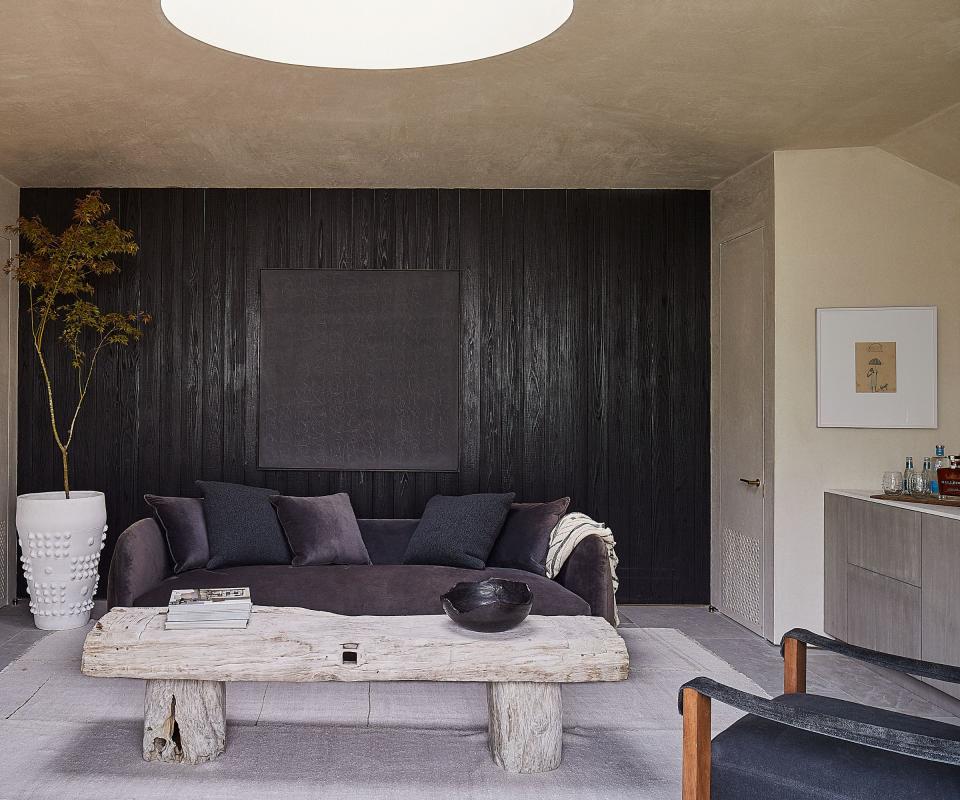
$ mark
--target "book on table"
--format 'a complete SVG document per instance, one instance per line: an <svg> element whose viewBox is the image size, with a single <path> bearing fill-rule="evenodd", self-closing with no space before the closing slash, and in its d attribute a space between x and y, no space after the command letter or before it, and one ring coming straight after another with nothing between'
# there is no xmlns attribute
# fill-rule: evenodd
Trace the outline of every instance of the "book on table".
<svg viewBox="0 0 960 800"><path fill-rule="evenodd" d="M249 587L240 587L236 588L172 590L165 625L165 629L185 629L242 628L246 626L251 614L252 606Z"/></svg>

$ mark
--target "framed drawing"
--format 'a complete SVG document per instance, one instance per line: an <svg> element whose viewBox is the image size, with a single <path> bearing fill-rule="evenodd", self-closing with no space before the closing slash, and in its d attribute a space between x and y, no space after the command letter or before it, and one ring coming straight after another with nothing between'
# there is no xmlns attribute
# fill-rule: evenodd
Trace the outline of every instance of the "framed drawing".
<svg viewBox="0 0 960 800"><path fill-rule="evenodd" d="M817 308L817 397L818 427L879 428L936 428L938 424L937 393L938 368L937 349L937 307L888 307L884 308Z"/></svg>

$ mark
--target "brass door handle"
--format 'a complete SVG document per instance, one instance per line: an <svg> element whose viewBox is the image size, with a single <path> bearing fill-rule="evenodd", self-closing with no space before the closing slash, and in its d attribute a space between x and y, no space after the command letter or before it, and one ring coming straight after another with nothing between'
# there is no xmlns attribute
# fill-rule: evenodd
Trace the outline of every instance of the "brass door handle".
<svg viewBox="0 0 960 800"><path fill-rule="evenodd" d="M746 484L754 487L759 488L761 484L761 479L753 479L751 480L743 478L739 478L740 482L742 482Z"/></svg>

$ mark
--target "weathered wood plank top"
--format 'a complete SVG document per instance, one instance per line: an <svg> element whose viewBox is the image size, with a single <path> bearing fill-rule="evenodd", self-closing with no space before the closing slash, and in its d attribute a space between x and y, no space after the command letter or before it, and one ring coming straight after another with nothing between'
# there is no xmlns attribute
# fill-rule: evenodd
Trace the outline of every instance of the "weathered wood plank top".
<svg viewBox="0 0 960 800"><path fill-rule="evenodd" d="M615 681L627 679L629 663L625 642L603 618L582 616L531 616L515 630L497 634L481 634L464 630L442 615L371 617L352 617L298 608L255 606L249 626L243 630L164 630L165 608L114 608L98 621L87 637L83 649L82 672L88 676L223 681L387 681L400 680L485 682L496 681L565 682Z"/></svg>

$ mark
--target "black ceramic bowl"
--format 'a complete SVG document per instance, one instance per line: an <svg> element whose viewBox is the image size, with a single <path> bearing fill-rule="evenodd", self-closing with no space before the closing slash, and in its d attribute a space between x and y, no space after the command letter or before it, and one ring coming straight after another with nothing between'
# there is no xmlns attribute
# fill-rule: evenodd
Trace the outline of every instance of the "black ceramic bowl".
<svg viewBox="0 0 960 800"><path fill-rule="evenodd" d="M514 628L524 620L531 610L533 595L526 583L496 578L492 578L476 582L460 582L441 597L444 610L453 621L467 629L480 632L502 632Z"/></svg>

